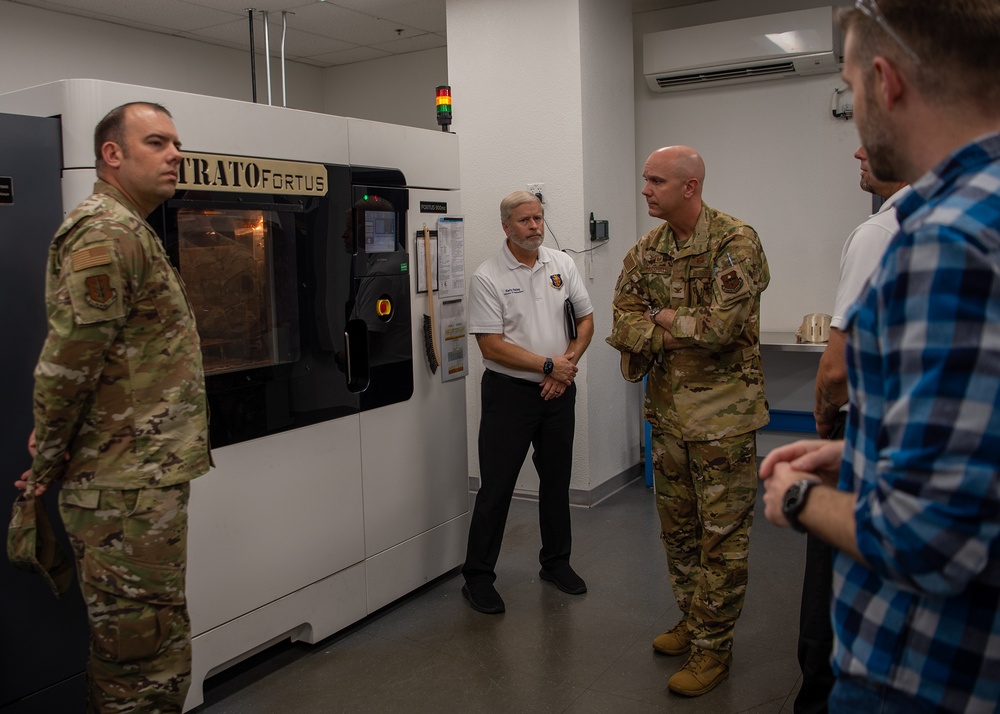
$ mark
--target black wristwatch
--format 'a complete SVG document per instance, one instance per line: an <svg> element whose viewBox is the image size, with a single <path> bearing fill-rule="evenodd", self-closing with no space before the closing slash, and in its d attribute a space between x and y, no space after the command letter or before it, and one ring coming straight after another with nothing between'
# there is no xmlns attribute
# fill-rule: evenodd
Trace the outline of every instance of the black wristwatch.
<svg viewBox="0 0 1000 714"><path fill-rule="evenodd" d="M800 523L799 516L806 504L810 490L821 482L808 479L803 479L794 483L787 489L782 504L782 513L793 529L799 532L807 532L806 528Z"/></svg>
<svg viewBox="0 0 1000 714"><path fill-rule="evenodd" d="M553 359L546 357L543 367L543 373L548 376L553 370L554 366Z"/></svg>

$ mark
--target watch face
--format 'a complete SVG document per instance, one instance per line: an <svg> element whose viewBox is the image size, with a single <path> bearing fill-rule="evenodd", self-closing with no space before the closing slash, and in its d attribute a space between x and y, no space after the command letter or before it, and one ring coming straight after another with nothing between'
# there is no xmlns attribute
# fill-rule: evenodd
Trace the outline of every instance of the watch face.
<svg viewBox="0 0 1000 714"><path fill-rule="evenodd" d="M801 486L799 482L796 482L789 487L786 492L783 501L783 509L786 511L796 511L801 499Z"/></svg>
<svg viewBox="0 0 1000 714"><path fill-rule="evenodd" d="M798 517L805 505L809 489L816 483L808 480L802 480L792 484L787 490L782 502L782 513L786 519L794 529L800 532L805 532L806 529L799 522Z"/></svg>

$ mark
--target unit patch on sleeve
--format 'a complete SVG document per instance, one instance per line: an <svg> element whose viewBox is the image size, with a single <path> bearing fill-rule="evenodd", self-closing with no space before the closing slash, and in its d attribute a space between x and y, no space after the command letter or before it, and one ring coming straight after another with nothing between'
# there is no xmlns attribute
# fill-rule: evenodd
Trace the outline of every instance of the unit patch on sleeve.
<svg viewBox="0 0 1000 714"><path fill-rule="evenodd" d="M118 298L117 291L111 284L110 278L108 274L104 273L87 277L85 281L87 289L87 294L86 299L88 304L100 310L107 310Z"/></svg>
<svg viewBox="0 0 1000 714"><path fill-rule="evenodd" d="M734 294L738 292L743 285L743 279L739 271L735 268L731 268L730 270L721 274L720 279L722 290L727 293Z"/></svg>
<svg viewBox="0 0 1000 714"><path fill-rule="evenodd" d="M125 315L126 308L124 301L126 294L122 292L123 284L120 267L114 259L110 248L106 246L95 246L75 251L70 256L69 265L73 268L63 275L73 309L75 322L79 325L84 325L120 319Z"/></svg>
<svg viewBox="0 0 1000 714"><path fill-rule="evenodd" d="M731 264L727 262L724 266L716 266L715 282L718 289L719 301L724 304L729 302L750 292L750 287L744 274L742 266L738 263Z"/></svg>

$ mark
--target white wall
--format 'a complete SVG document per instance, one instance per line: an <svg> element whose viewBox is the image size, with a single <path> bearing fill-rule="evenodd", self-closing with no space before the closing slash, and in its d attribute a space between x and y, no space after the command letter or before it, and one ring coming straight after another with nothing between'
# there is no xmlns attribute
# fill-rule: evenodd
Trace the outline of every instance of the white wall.
<svg viewBox="0 0 1000 714"><path fill-rule="evenodd" d="M579 24L576 0L554 0L540 4L531 0L505 0L504 4L471 0L447 0L449 78L455 104L455 129L461 136L460 161L466 243L465 257L467 275L499 250L504 238L498 214L501 197L530 183L544 183L548 246L555 247L554 233L562 247L583 248L579 230L582 208L582 141L580 81ZM469 434L470 476L479 477L477 440L480 406L480 383L483 372L481 353L470 335L470 369L467 384ZM574 453L574 481L586 470L586 452L578 447ZM537 491L524 483L520 487ZM531 477L524 473L522 483Z"/></svg>
<svg viewBox="0 0 1000 714"><path fill-rule="evenodd" d="M844 85L837 74L792 78L676 93L654 93L648 89L642 75L642 35L673 28L819 6L817 0L720 0L699 5L637 14L634 19L636 78L636 161L639 173L648 153L661 146L686 143L700 151L706 161L705 203L750 223L760 235L770 267L771 283L762 298L761 329L769 331L795 331L806 312L830 312L835 295L840 255L846 236L870 214L870 196L859 189L859 163L852 156L859 143L854 123L832 118L830 108L834 88ZM636 189L636 209L640 231L650 230L658 222L649 217Z"/></svg>
<svg viewBox="0 0 1000 714"><path fill-rule="evenodd" d="M448 53L444 47L387 57L364 62L332 67L324 70L323 90L324 96L324 111L331 114L354 117L435 130L439 130L436 117L436 86L448 84ZM465 122L460 97L454 107L455 124L450 129L455 132Z"/></svg>
<svg viewBox="0 0 1000 714"><path fill-rule="evenodd" d="M840 253L847 235L870 214L871 197L859 188L859 162L852 156L859 143L854 123L832 118L830 110L833 89L844 86L837 74L785 79L677 93L654 93L647 88L642 73L642 35L662 30L834 4L850 4L850 0L754 0L719 0L707 3L634 15L636 78L636 160L639 171L650 151L667 144L689 144L701 151L706 163L705 202L748 222L758 230L770 266L771 282L762 299L761 326L765 331L794 332L807 312L831 312L838 279ZM762 352L766 391L771 408L812 413L813 386L818 358L817 353L783 352L765 348ZM774 446L810 435L765 431L758 434L758 452L762 455ZM639 230L651 229L657 222L648 217L643 201L636 201Z"/></svg>
<svg viewBox="0 0 1000 714"><path fill-rule="evenodd" d="M100 21L76 17L0 0L0 93L67 78L99 79L247 101L253 101L249 52L228 49L162 34L132 29ZM286 66L288 107L313 111L324 111L323 69L290 62ZM257 94L259 102L266 103L267 95L263 53L257 59ZM277 105L281 102L280 67L272 60L272 95Z"/></svg>
<svg viewBox="0 0 1000 714"><path fill-rule="evenodd" d="M499 202L503 196L530 183L544 183L548 246L568 250L583 275L595 309L595 337L579 368L572 489L587 492L638 462L640 420L637 394L619 377L617 354L603 342L610 331L610 295L621 264L608 244L589 254L589 213L611 222L619 250L634 240L634 210L631 196L634 146L632 106L631 13L627 3L610 3L605 0L505 0L504 4L469 0L448 0L449 76L455 103L455 130L460 134L463 205L466 217L466 266L469 273L499 250L504 237L499 223ZM477 440L482 364L478 348L471 348L468 386L470 475L478 476ZM537 492L537 477L527 464L518 483L518 490Z"/></svg>
<svg viewBox="0 0 1000 714"><path fill-rule="evenodd" d="M578 444L578 450L586 448L589 459L589 485L590 490L637 463L640 458L643 387L626 382L619 373L620 354L604 341L612 329L611 298L622 266L621 260L636 238L634 199L635 168L632 159L635 143L635 123L632 49L632 18L628 8L605 0L580 0L583 147L584 227L588 229L590 211L597 220L608 220L610 239L605 243L585 242L586 248L593 249L584 259L587 284L595 309L595 337L588 353L586 391L588 424L585 443Z"/></svg>
<svg viewBox="0 0 1000 714"><path fill-rule="evenodd" d="M603 341L610 330L610 298L623 256L639 234L655 226L639 196L641 166L650 151L666 144L687 143L702 151L707 164L705 199L709 204L750 222L761 233L773 280L763 299L762 326L769 331L794 331L804 313L831 309L844 238L869 212L870 198L858 189L858 165L851 156L858 142L853 124L830 117L830 95L841 83L835 74L673 94L650 93L642 77L641 35L659 30L822 5L818 0L725 0L633 15L620 0L505 0L504 4L469 0L448 0L450 50L433 50L325 70L294 63L287 64L289 106L435 129L433 88L451 83L455 97L454 131L462 138L463 205L467 219L467 272L498 250L502 237L497 211L501 196L532 181L545 183L547 220L561 246L581 250L592 247L587 236L588 213L610 221L611 241L593 253L576 256L595 305L596 336L582 367L574 488L588 491L637 461L642 391L620 379L616 354ZM245 100L250 100L248 53L64 15L0 0L0 93L67 77L83 76ZM469 396L470 473L477 474L475 440L478 427L480 356L471 346ZM769 395L802 387L770 380ZM258 81L258 96L266 98L266 88Z"/></svg>

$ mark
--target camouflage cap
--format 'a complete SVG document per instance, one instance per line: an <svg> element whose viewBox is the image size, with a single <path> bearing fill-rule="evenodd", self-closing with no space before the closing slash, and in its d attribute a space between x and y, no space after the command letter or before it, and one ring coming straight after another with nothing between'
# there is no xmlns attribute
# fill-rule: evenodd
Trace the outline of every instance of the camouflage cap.
<svg viewBox="0 0 1000 714"><path fill-rule="evenodd" d="M61 546L57 541L43 501L40 496L26 496L22 494L14 503L7 539L7 556L13 566L24 571L41 574L57 597L67 591L72 581L73 575L72 563Z"/></svg>

